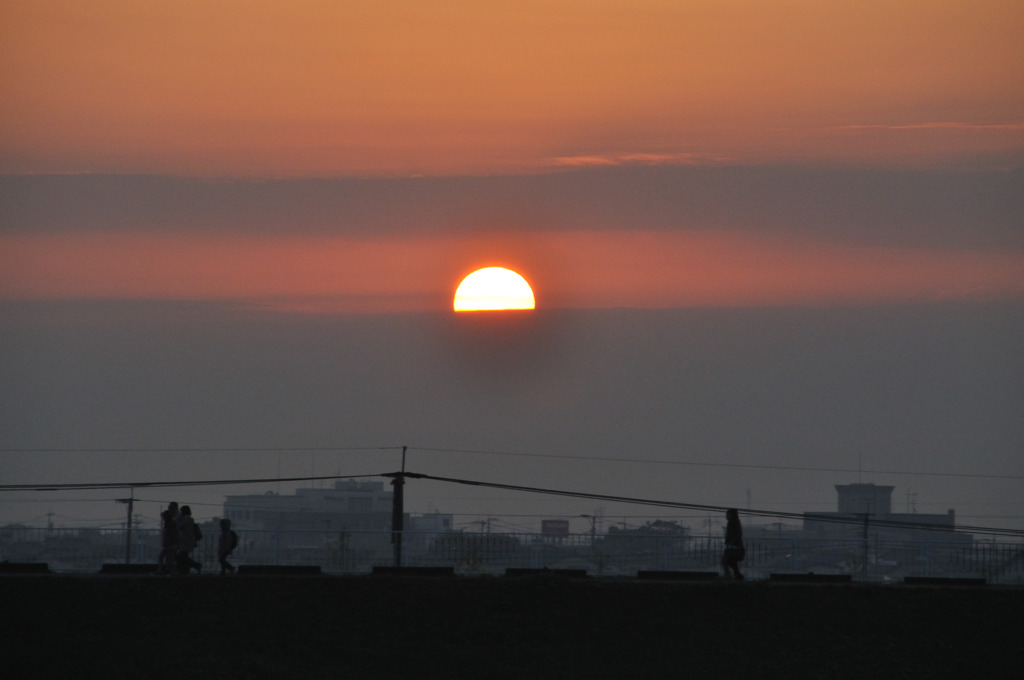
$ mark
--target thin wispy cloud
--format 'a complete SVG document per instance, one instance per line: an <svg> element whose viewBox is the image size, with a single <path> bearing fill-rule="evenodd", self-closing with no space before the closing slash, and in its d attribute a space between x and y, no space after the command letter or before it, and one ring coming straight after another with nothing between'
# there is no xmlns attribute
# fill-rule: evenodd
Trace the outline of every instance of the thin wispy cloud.
<svg viewBox="0 0 1024 680"><path fill-rule="evenodd" d="M929 122L893 125L889 124L862 124L838 126L827 129L839 131L860 131L864 130L897 131L939 131L943 130L966 131L989 131L993 132L1016 131L1024 131L1024 122L980 124L956 121L941 121L939 122Z"/></svg>
<svg viewBox="0 0 1024 680"><path fill-rule="evenodd" d="M659 165L710 165L724 163L729 161L728 157L683 152L663 153L626 152L622 153L587 154L560 156L547 159L546 165L564 167L608 167L634 165L654 166Z"/></svg>

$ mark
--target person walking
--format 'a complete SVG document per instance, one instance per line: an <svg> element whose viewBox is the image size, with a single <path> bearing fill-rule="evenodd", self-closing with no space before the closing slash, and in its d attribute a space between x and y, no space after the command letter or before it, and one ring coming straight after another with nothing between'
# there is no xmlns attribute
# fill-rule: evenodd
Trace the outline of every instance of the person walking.
<svg viewBox="0 0 1024 680"><path fill-rule="evenodd" d="M157 573L161 575L169 575L175 571L177 554L179 549L180 538L178 526L179 514L178 502L170 502L167 509L161 512L161 550L158 557L158 568Z"/></svg>
<svg viewBox="0 0 1024 680"><path fill-rule="evenodd" d="M189 574L193 568L201 575L202 565L190 557L192 552L201 538L201 532L192 517L190 506L185 505L180 507L180 517L178 523L178 527L180 539L177 556L178 573Z"/></svg>
<svg viewBox="0 0 1024 680"><path fill-rule="evenodd" d="M742 529L737 509L731 508L726 511L727 524L725 531L725 542L721 564L726 578L732 578L739 581L745 580L739 568L739 562L745 558L745 548L743 544Z"/></svg>
<svg viewBox="0 0 1024 680"><path fill-rule="evenodd" d="M220 574L224 575L235 572L235 567L228 562L227 558L233 551L237 547L238 539L237 533L231 529L231 520L226 518L220 519L220 533L218 541L218 558L221 569Z"/></svg>

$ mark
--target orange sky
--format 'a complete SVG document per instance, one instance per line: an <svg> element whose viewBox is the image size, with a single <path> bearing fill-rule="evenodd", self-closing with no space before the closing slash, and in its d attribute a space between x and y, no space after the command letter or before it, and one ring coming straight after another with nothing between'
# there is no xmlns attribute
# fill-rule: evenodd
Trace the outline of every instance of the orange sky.
<svg viewBox="0 0 1024 680"><path fill-rule="evenodd" d="M0 172L140 172L197 175L364 175L527 172L568 163L643 162L752 162L825 159L852 162L937 163L965 154L998 153L1024 146L1023 5L1019 0L830 0L735 0L497 0L493 2L392 0L222 2L215 0L156 3L121 0L14 2L0 2Z"/></svg>
<svg viewBox="0 0 1024 680"><path fill-rule="evenodd" d="M1024 4L1019 0L778 0L494 0L355 0L157 3L134 0L0 2L0 174L114 173L233 177L282 177L537 174L596 166L706 164L774 167L825 162L934 170L1016 168L1024 159ZM0 297L111 297L219 299L355 311L446 309L460 276L489 263L517 268L535 284L539 307L767 304L1022 295L1020 252L850 246L857 238L807 241L783 237L789 224L758 219L728 232L700 231L701 215L666 226L637 199L618 224L588 233L584 217L558 214L558 231L543 231L527 219L500 238L425 234L411 212L385 236L346 235L344 215L337 218L335 236L305 234L299 215L256 235L204 235L191 226L154 235L151 225L43 235L17 225L0 238ZM504 206L550 224L560 205L519 205L512 193ZM147 212L165 225L166 195ZM902 218L896 201L875 224Z"/></svg>
<svg viewBox="0 0 1024 680"><path fill-rule="evenodd" d="M1024 254L868 247L813 246L730 233L609 232L548 234L521 233L521 249L496 247L488 240L446 238L357 240L327 237L88 234L0 238L0 295L7 299L107 298L224 301L275 309L319 312L447 311L460 279L479 266L500 265L518 270L534 287L538 307L661 307L727 305L833 304L981 299L1024 296Z"/></svg>

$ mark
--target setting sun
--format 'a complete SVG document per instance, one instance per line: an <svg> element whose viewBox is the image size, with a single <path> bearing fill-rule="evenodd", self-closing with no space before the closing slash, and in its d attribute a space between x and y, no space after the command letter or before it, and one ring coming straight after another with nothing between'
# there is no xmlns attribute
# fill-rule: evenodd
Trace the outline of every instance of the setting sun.
<svg viewBox="0 0 1024 680"><path fill-rule="evenodd" d="M535 303L533 291L525 279L514 271L500 267L488 267L476 271L467 276L457 288L454 299L454 311L504 310L509 309L534 309Z"/></svg>

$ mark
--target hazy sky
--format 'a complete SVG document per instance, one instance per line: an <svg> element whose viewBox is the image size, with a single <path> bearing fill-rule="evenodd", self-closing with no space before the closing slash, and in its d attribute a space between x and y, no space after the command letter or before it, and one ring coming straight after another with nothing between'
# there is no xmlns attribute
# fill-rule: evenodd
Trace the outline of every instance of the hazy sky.
<svg viewBox="0 0 1024 680"><path fill-rule="evenodd" d="M1024 125L1024 6L1016 0L875 2L623 0L539 2L283 2L0 2L0 449L135 449L124 453L0 452L2 483L200 479L391 471L404 444L416 471L530 485L716 504L752 505L790 511L832 508L834 484L863 479L895 485L899 510L911 492L924 512L954 507L970 524L1020 527L1024 511ZM537 312L482 323L448 311L461 277L489 264L514 268L534 286ZM569 506L422 483L410 487L410 510L523 515L593 513L594 503ZM111 491L79 504L64 496L2 493L0 519L42 522L51 507L63 523L119 517ZM157 501L194 494L204 517L233 489L151 493L140 512L155 518ZM145 452L169 448L279 451Z"/></svg>
<svg viewBox="0 0 1024 680"><path fill-rule="evenodd" d="M43 3L3 2L3 170L10 172L108 172L278 176L533 172L543 167L616 162L876 162L910 164L956 163L974 155L1019 161L1022 93L1019 69L1024 12L1017 0L790 1L646 0L500 0L492 2L389 0L298 2L267 0L241 8L234 2L139 3L132 0L83 3L57 0Z"/></svg>

